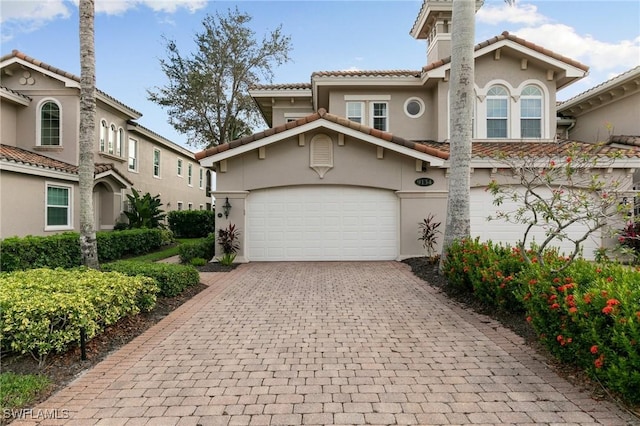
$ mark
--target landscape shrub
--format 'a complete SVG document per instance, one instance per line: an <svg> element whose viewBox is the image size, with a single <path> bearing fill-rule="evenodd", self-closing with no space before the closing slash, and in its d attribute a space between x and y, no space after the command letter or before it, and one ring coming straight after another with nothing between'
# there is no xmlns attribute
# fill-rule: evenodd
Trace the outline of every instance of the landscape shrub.
<svg viewBox="0 0 640 426"><path fill-rule="evenodd" d="M215 233L215 212L208 210L184 210L180 211L172 211L168 213L168 223L170 228L177 238L202 238L207 236L211 233Z"/></svg>
<svg viewBox="0 0 640 426"><path fill-rule="evenodd" d="M49 236L39 236L13 237L4 239L0 243L2 254L0 258L0 269L4 272L46 267L51 268L73 268L81 265L81 257L79 239L79 234L74 232L68 232ZM104 231L96 233L97 241L99 262L113 261L125 256L143 254L157 249L162 244L163 238L162 231L158 229L134 229L121 231Z"/></svg>
<svg viewBox="0 0 640 426"><path fill-rule="evenodd" d="M179 245L179 254L181 263L189 264L193 258L203 258L208 260L212 259L215 253L215 234L209 234L207 237L197 242L187 243Z"/></svg>
<svg viewBox="0 0 640 426"><path fill-rule="evenodd" d="M512 312L518 312L524 310L516 295L518 282L514 278L525 266L525 261L518 248L493 244L491 241L482 243L477 238L456 241L449 247L444 267L444 273L448 280L448 284L457 292L473 293L474 297L489 307Z"/></svg>
<svg viewBox="0 0 640 426"><path fill-rule="evenodd" d="M78 268L69 270L41 268L0 274L0 332L1 350L32 354L42 364L50 352L62 352L72 343L79 341L81 330L84 329L88 338L95 336L106 326L114 323L123 317L152 309L155 304L158 289L153 280L146 277L131 277L115 272L105 273L84 268Z"/></svg>
<svg viewBox="0 0 640 426"><path fill-rule="evenodd" d="M165 297L171 297L179 294L188 287L199 284L199 272L192 266L163 263L154 263L124 260L105 264L101 267L106 271L116 271L129 276L135 276L142 275L154 279L159 289L159 295Z"/></svg>
<svg viewBox="0 0 640 426"><path fill-rule="evenodd" d="M550 352L563 361L580 366L610 389L618 392L631 403L640 403L640 270L617 264L596 264L582 260L577 260L563 271L553 274L533 265L521 274L520 279L527 284L522 297L527 313L527 320L531 323Z"/></svg>

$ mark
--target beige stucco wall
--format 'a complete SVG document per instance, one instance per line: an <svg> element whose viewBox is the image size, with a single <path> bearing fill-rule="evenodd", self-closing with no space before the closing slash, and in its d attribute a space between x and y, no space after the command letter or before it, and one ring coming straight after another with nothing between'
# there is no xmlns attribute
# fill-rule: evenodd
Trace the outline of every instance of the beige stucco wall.
<svg viewBox="0 0 640 426"><path fill-rule="evenodd" d="M3 100L0 103L0 143L7 145L16 146L16 127L17 109L24 108Z"/></svg>
<svg viewBox="0 0 640 426"><path fill-rule="evenodd" d="M611 103L588 110L584 113L576 116L576 126L570 131L569 138L573 140L592 142L603 142L607 141L610 135L640 135L640 91Z"/></svg>
<svg viewBox="0 0 640 426"><path fill-rule="evenodd" d="M305 99L297 98L287 98L285 99L275 99L272 108L272 126L275 127L284 124L290 119L297 119L314 113L313 106L310 98Z"/></svg>
<svg viewBox="0 0 640 426"><path fill-rule="evenodd" d="M305 145L300 147L298 137L281 141L265 147L265 158L260 160L257 149L227 160L226 172L217 172L217 189L215 195L218 205L222 205L227 196L232 207L229 218L217 217L216 226L220 228L232 223L239 227L242 241L238 259L243 258L246 243L244 230L246 199L251 191L265 188L304 185L346 185L386 189L397 194L399 199L400 219L400 258L424 255L424 250L418 240L418 223L432 212L436 216L436 220L444 222L446 215L446 195L447 183L443 169L436 167L428 167L426 172L416 172L416 159L385 149L381 160L377 158L377 145L346 136L344 146L338 145L338 134L323 128L305 134ZM315 135L323 133L330 136L333 142L334 166L321 179L317 172L310 168L310 142ZM417 186L414 181L420 177L428 177L434 180L434 185L427 187Z"/></svg>
<svg viewBox="0 0 640 426"><path fill-rule="evenodd" d="M75 230L79 230L79 196L77 183L53 178L48 178L16 173L4 170L0 172L0 181L1 185L0 192L0 237L4 238L12 236L39 235L50 235L65 231L45 231L45 212L46 182L72 186L72 199L74 207L72 218Z"/></svg>

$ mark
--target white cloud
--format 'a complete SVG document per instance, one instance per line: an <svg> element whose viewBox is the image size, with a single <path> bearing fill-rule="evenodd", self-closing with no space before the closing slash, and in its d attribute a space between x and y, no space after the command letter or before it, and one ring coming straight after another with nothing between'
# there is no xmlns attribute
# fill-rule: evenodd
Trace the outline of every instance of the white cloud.
<svg viewBox="0 0 640 426"><path fill-rule="evenodd" d="M131 9L137 8L142 6L147 7L155 12L170 13L174 13L180 9L184 9L192 13L206 6L206 0L96 0L96 13L105 13L111 15L116 15L121 14Z"/></svg>
<svg viewBox="0 0 640 426"><path fill-rule="evenodd" d="M493 4L486 4L478 10L476 17L478 22L490 25L499 25L503 23L531 25L539 25L550 21L547 17L538 12L537 6L530 4L522 4L516 3L514 7L502 2L497 5Z"/></svg>
<svg viewBox="0 0 640 426"><path fill-rule="evenodd" d="M0 38L2 42L6 42L10 40L18 33L27 33L35 31L45 25L50 21L57 19L65 19L70 17L71 13L69 9L63 0L3 0L1 5L0 22L2 25Z"/></svg>
<svg viewBox="0 0 640 426"><path fill-rule="evenodd" d="M640 62L640 36L633 40L621 40L614 43L597 40L591 34L578 34L574 28L561 24L545 24L534 28L526 27L512 32L518 36L542 46L552 46L553 51L588 65L592 70L603 71L624 68L631 68L637 66Z"/></svg>

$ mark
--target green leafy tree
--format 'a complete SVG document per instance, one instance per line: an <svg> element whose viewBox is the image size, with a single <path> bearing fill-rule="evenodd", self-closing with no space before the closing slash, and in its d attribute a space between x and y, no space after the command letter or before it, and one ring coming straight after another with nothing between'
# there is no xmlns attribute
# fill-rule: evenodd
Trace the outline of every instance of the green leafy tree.
<svg viewBox="0 0 640 426"><path fill-rule="evenodd" d="M129 201L129 211L124 212L129 221L129 228L157 228L163 226L162 222L165 216L164 211L160 208L162 205L159 194L152 197L148 192L143 196L136 190L132 187L132 195L126 194Z"/></svg>
<svg viewBox="0 0 640 426"><path fill-rule="evenodd" d="M183 56L175 41L165 39L167 57L160 60L160 66L170 82L165 86L148 91L148 98L168 110L170 122L178 132L188 135L188 142L195 147L210 147L250 134L252 126L258 122L259 115L255 103L248 94L249 86L260 82L261 78L271 81L273 77L273 67L289 61L290 37L282 34L281 25L258 40L250 26L251 16L236 9L228 11L226 15L208 15L202 20L203 31L196 34L197 51Z"/></svg>

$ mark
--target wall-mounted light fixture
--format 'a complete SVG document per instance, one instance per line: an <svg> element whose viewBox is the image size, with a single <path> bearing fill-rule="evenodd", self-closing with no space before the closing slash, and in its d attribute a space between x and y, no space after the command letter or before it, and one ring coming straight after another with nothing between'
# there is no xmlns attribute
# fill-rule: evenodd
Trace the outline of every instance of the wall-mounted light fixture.
<svg viewBox="0 0 640 426"><path fill-rule="evenodd" d="M232 207L230 203L229 202L229 198L227 197L224 205L222 206L224 215L225 215L225 218L228 218L230 211Z"/></svg>

